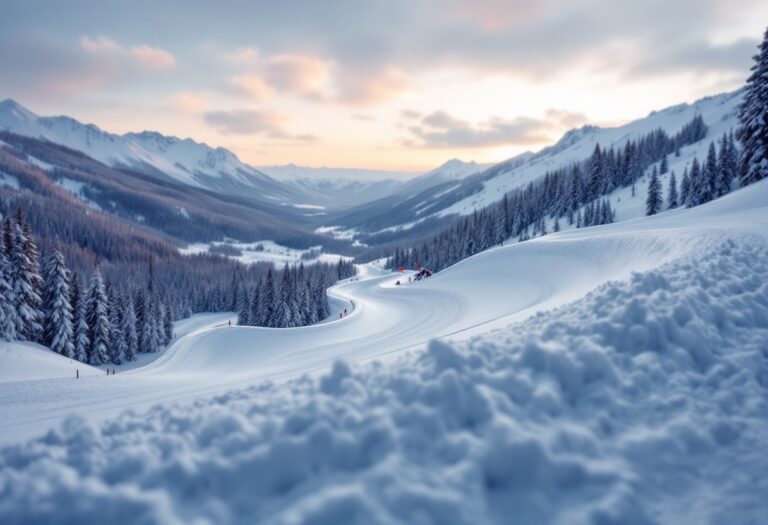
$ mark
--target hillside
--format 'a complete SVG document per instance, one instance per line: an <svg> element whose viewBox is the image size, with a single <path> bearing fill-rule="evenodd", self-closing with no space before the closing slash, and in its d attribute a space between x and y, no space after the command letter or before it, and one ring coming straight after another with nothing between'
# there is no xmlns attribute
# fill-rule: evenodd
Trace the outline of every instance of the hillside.
<svg viewBox="0 0 768 525"><path fill-rule="evenodd" d="M630 140L635 140L659 128L673 136L697 115L701 115L709 129L707 137L696 144L683 148L681 152L682 158L688 161L694 157L704 158L710 141L719 139L722 134L733 130L736 125L736 112L742 96L741 91L703 98L692 104L682 104L652 113L646 117L615 128L587 126L569 131L554 145L535 153L526 153L486 169L476 174L457 181L443 182L404 199L385 198L354 210L347 214L334 217L337 230L354 232L360 241L370 244L391 242L399 237L416 238L445 226L453 218L471 213L500 200L505 193L539 179L547 173L588 158L598 143L603 148L621 148Z"/></svg>

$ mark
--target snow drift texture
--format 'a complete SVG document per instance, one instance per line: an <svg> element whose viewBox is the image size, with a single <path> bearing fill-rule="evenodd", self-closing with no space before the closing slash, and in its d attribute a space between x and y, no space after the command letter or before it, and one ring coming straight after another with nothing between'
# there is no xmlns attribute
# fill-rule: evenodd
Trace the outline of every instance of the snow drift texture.
<svg viewBox="0 0 768 525"><path fill-rule="evenodd" d="M398 364L354 370L341 361L319 382L304 378L284 387L260 386L198 402L194 408L157 407L147 415L126 414L98 428L75 418L31 443L0 449L0 523L254 523L316 524L359 523L552 523L639 524L662 523L763 523L768 513L768 299L768 249L762 239L745 237L739 242L727 241L699 257L690 257L632 277L628 282L608 283L577 302L456 347L433 341L425 354L405 356Z"/></svg>

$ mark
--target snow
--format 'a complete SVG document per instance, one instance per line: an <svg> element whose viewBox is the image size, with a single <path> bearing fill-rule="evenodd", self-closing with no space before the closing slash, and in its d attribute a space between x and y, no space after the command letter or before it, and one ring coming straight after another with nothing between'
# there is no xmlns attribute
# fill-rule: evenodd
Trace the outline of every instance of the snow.
<svg viewBox="0 0 768 525"><path fill-rule="evenodd" d="M9 187L15 189L19 189L20 187L19 181L17 177L11 175L0 171L0 186L4 186Z"/></svg>
<svg viewBox="0 0 768 525"><path fill-rule="evenodd" d="M102 209L99 204L87 198L84 193L83 190L89 186L86 183L65 177L60 177L54 182L59 186L71 193L87 204L95 210L102 211Z"/></svg>
<svg viewBox="0 0 768 525"><path fill-rule="evenodd" d="M302 209L317 210L324 210L325 208L324 206L309 204L294 204L293 206L296 208Z"/></svg>
<svg viewBox="0 0 768 525"><path fill-rule="evenodd" d="M88 365L66 357L51 351L47 348L37 344L26 342L14 342L0 341L0 383L8 383L36 379L69 378L74 380L78 369L81 377L104 374L104 372Z"/></svg>
<svg viewBox="0 0 768 525"><path fill-rule="evenodd" d="M309 264L317 262L336 264L341 259L347 260L351 257L341 255L321 252L323 246L316 246L305 250L290 248L269 240L246 243L230 240L225 242L197 243L190 244L184 248L180 249L181 253L185 255L204 253L208 252L211 247L226 245L241 251L241 256L227 256L246 264L251 264L259 262L270 262L279 266L286 264L292 265L302 263ZM302 259L302 255L308 254L314 251L318 256L311 259Z"/></svg>
<svg viewBox="0 0 768 525"><path fill-rule="evenodd" d="M304 328L209 327L190 332L150 365L109 377L0 383L0 439L8 444L0 449L0 522L107 521L182 523L501 523L562 524L761 523L768 514L768 416L768 181L763 181L701 206L608 225L564 232L488 250L418 283L407 283L409 273L392 275L375 263L361 267L359 275L334 287L330 295L353 306L349 316Z"/></svg>

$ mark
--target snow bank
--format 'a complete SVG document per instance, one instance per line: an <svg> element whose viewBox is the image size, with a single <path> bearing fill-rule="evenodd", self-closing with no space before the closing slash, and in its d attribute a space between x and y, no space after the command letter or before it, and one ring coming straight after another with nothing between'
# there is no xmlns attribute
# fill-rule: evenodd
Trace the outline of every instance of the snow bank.
<svg viewBox="0 0 768 525"><path fill-rule="evenodd" d="M143 416L128 413L98 428L76 418L29 444L0 448L0 522L267 523L303 524L374 523L566 523L570 524L761 523L768 511L768 320L768 249L763 239L726 242L698 257L689 257L602 287L578 301L460 345L432 342L425 353L405 356L396 364L355 369L339 361L325 378L295 380L286 387L263 385L183 406L159 406Z"/></svg>

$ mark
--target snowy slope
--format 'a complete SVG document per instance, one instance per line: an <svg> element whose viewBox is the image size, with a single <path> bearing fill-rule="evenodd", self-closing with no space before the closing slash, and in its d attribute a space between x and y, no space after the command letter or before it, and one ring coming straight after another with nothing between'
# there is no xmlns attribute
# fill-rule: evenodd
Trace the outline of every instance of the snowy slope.
<svg viewBox="0 0 768 525"><path fill-rule="evenodd" d="M155 132L128 133L124 135L113 134L102 130L92 124L83 124L67 116L49 117L39 117L9 98L0 103L0 129L35 138L42 138L82 152L93 158L113 167L127 167L161 177L168 177L188 185L234 195L244 192L278 202L297 198L296 192L255 169L243 163L231 152L223 148L213 148L193 140L165 136Z"/></svg>
<svg viewBox="0 0 768 525"><path fill-rule="evenodd" d="M75 379L78 371L81 377L106 374L103 371L53 352L47 348L33 343L25 342L14 342L0 341L0 383L9 383L34 379L45 379L64 378Z"/></svg>
<svg viewBox="0 0 768 525"><path fill-rule="evenodd" d="M423 282L395 286L408 275L391 275L368 264L359 279L339 284L333 294L353 301L352 315L320 326L281 330L233 327L203 329L183 339L150 366L113 377L93 377L77 383L42 381L0 385L0 417L3 439L13 441L47 429L71 412L80 415L30 443L0 449L0 522L89 521L252 523L494 523L559 524L761 523L767 514L768 425L768 180L699 207L605 226L560 233L483 252ZM130 413L112 419L123 408L138 409L161 403L147 414ZM173 404L216 392L216 397Z"/></svg>
<svg viewBox="0 0 768 525"><path fill-rule="evenodd" d="M604 148L622 147L628 140L638 138L656 129L663 129L671 136L678 132L697 114L701 115L709 129L707 139L689 147L688 152L703 160L710 141L719 139L723 133L735 130L737 123L737 111L742 98L741 91L704 98L692 104L682 104L652 113L646 117L616 128L604 128L589 126L570 131L555 145L529 157L522 165L510 170L501 170L492 177L483 181L481 191L441 211L441 215L453 213L468 214L476 209L497 201L507 192L537 179L546 172L589 157L598 143Z"/></svg>

